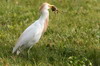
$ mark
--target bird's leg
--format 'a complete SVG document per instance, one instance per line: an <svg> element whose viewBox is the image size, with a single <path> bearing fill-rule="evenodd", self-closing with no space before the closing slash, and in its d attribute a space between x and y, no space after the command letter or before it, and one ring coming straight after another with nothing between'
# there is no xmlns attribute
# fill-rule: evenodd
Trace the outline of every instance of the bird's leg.
<svg viewBox="0 0 100 66"><path fill-rule="evenodd" d="M32 46L28 49L27 56L29 59L29 54L30 50L32 47Z"/></svg>

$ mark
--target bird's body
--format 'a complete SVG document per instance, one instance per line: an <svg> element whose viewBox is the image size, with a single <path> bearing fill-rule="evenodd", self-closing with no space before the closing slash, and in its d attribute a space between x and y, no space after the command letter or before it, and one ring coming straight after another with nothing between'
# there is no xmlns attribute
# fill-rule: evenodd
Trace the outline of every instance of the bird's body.
<svg viewBox="0 0 100 66"><path fill-rule="evenodd" d="M48 3L44 3L41 8L41 15L39 19L37 20L27 28L26 29L21 35L18 40L14 48L13 49L12 53L15 53L16 51L17 55L26 48L30 48L39 41L39 40L46 30L48 25L49 15L49 10L48 12L49 7L48 6L49 4Z"/></svg>

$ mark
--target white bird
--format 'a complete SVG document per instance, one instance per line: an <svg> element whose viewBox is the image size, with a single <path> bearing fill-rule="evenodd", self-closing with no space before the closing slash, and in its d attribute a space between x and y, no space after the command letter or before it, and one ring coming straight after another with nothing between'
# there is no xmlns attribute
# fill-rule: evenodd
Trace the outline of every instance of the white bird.
<svg viewBox="0 0 100 66"><path fill-rule="evenodd" d="M51 7L52 11L57 11L57 8L53 5L51 5L47 3L43 3L41 7L40 8L41 15L39 19L37 20L27 28L25 30L21 35L16 43L15 47L13 49L12 53L17 53L15 54L20 55L18 54L24 50L24 49L29 48L28 52L29 54L29 50L33 47L32 46L37 43L43 34L46 30L48 25L49 17L49 13L48 9L50 9Z"/></svg>

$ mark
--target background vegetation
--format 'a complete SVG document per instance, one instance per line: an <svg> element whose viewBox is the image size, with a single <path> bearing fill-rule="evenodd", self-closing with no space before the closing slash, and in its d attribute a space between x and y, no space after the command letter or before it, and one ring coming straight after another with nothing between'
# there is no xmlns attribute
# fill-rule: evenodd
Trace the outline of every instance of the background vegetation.
<svg viewBox="0 0 100 66"><path fill-rule="evenodd" d="M100 0L57 0L0 0L0 66L43 66L84 66L82 65L89 66L100 66ZM14 48L15 43L22 32L31 24L37 19L38 19L40 15L39 11L39 7L43 2L47 2L56 6L57 6L60 12L57 14L53 13L50 9L50 18L49 27L47 31L38 43L31 49L30 54L30 58L27 58L27 56L26 52L24 52L18 56L11 54L13 46Z"/></svg>

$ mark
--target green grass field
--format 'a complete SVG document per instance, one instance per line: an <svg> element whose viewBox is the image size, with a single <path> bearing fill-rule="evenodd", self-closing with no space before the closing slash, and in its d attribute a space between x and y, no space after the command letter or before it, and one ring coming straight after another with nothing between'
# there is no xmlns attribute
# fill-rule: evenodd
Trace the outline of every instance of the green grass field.
<svg viewBox="0 0 100 66"><path fill-rule="evenodd" d="M61 2L57 0L0 0L0 66L100 66L100 0L62 0L62 2ZM12 54L12 50L15 45L16 42L21 33L31 24L36 20L38 19L40 15L39 10L39 6L44 2L49 2L47 3L53 4L58 8L60 12L57 14L53 13L50 9L50 17L49 26L47 31L42 37L40 41L35 45L33 47L30 52L30 58L27 58L27 54L26 51L22 53L18 56Z"/></svg>

